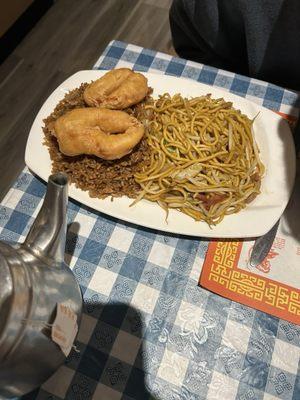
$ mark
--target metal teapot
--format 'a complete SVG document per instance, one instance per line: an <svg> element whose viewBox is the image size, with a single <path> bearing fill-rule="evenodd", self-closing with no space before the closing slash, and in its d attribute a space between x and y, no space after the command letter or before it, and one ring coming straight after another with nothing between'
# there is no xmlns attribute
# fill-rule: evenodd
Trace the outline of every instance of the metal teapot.
<svg viewBox="0 0 300 400"><path fill-rule="evenodd" d="M41 209L23 244L11 244L0 242L0 396L8 397L21 396L39 386L49 378L64 361L66 357L61 348L53 339L51 335L51 328L57 315L58 305L66 304L79 324L83 296L72 272L64 262L64 258L66 234L66 211L68 198L67 189L68 184L66 175L59 173L49 177L46 195Z"/></svg>

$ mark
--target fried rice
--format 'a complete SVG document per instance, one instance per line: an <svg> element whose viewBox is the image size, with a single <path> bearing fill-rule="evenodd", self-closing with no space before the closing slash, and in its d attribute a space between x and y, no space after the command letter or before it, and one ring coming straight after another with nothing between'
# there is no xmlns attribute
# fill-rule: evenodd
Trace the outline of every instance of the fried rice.
<svg viewBox="0 0 300 400"><path fill-rule="evenodd" d="M63 172L67 174L70 182L75 184L79 188L89 192L90 197L104 198L108 196L117 197L126 196L134 198L141 189L139 184L135 182L134 174L141 171L142 167L150 162L150 149L147 143L146 135L130 154L118 160L109 161L101 159L95 156L87 155L72 157L62 154L59 150L57 139L52 134L54 121L70 109L86 107L83 97L84 90L88 84L84 83L80 87L69 92L57 105L54 110L44 121L44 125L43 129L45 136L44 144L48 147L52 163L52 173ZM142 122L144 118L144 104L147 100L125 111L133 115Z"/></svg>

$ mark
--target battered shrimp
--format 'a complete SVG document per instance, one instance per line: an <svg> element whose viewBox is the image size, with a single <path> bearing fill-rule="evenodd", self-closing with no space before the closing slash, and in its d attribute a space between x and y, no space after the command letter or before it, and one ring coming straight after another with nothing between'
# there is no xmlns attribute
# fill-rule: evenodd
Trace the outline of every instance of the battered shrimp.
<svg viewBox="0 0 300 400"><path fill-rule="evenodd" d="M148 88L147 79L142 74L134 72L132 70L125 68L121 68L119 69L115 69L108 72L99 79L91 83L84 91L84 101L90 106L113 109L124 109L138 103L144 99L148 92Z"/></svg>
<svg viewBox="0 0 300 400"><path fill-rule="evenodd" d="M130 153L135 146L139 143L143 136L144 132L144 127L138 120L125 112L106 109L94 108L78 108L68 112L55 121L53 134L55 135L58 141L60 151L64 154L70 156L76 156L82 154L94 155L105 160L111 160L118 159Z"/></svg>

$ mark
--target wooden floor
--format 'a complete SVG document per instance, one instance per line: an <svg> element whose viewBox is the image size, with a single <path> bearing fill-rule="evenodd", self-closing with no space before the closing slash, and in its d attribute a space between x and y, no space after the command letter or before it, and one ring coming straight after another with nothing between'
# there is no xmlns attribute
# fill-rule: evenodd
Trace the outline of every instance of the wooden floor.
<svg viewBox="0 0 300 400"><path fill-rule="evenodd" d="M55 88L65 79L76 71L91 68L104 49L111 40L116 39L172 54L171 36L169 28L168 11L172 0L56 0L54 4L0 67L0 200L2 199L24 166L24 153L27 137L32 123L36 114L43 103Z"/></svg>

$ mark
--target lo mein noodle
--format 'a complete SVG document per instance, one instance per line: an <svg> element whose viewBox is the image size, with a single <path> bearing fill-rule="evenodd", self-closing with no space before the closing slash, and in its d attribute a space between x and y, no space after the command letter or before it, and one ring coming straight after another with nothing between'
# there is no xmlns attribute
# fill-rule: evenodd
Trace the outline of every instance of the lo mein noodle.
<svg viewBox="0 0 300 400"><path fill-rule="evenodd" d="M259 157L259 152L252 133L252 127L253 121L239 111L233 108L232 104L221 99L212 99L210 95L187 99L178 94L172 97L168 94L164 94L157 100L151 100L146 108L151 115L147 130L147 139L151 149L151 161L140 173L136 173L135 179L142 189L134 203L143 198L156 202L167 211L172 208L179 210L197 220L202 220L211 225L221 222L224 216L240 211L260 193L260 185L264 167Z"/></svg>

